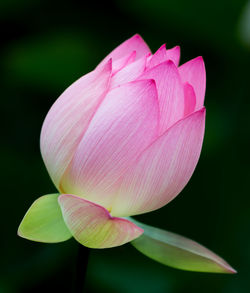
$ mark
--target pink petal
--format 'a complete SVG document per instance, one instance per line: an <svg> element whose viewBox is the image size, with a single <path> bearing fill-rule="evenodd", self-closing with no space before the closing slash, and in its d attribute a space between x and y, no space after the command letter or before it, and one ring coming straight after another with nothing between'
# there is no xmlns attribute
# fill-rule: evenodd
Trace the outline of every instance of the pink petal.
<svg viewBox="0 0 250 293"><path fill-rule="evenodd" d="M139 228L133 223L125 219L112 217L106 209L101 206L95 204L73 195L64 194L59 197L59 202L65 223L75 239L83 245L92 248L108 248L122 245L138 237L143 233L143 229Z"/></svg>
<svg viewBox="0 0 250 293"><path fill-rule="evenodd" d="M205 92L206 82L206 78L205 67L204 62L202 57L198 57L196 58L191 60L180 66L178 69L183 82L187 82L191 84L193 87L195 92L196 98L196 107L195 109L197 110L203 107L204 103Z"/></svg>
<svg viewBox="0 0 250 293"><path fill-rule="evenodd" d="M132 37L124 42L112 51L98 66L105 64L111 57L113 61L114 61L130 54L134 51L136 51L136 60L147 54L151 52L149 48L140 35L137 34Z"/></svg>
<svg viewBox="0 0 250 293"><path fill-rule="evenodd" d="M123 179L120 190L115 202L112 205L112 209L111 214L115 216L128 216L148 212L159 208L165 205L180 193L189 180L195 168L199 158L204 134L205 116L205 108L190 115L177 123L169 129L150 146L142 154L130 169L126 173Z"/></svg>
<svg viewBox="0 0 250 293"><path fill-rule="evenodd" d="M187 116L193 112L194 112L196 104L196 100L195 93L193 88L189 83L185 83L184 85L184 89L185 103L184 116Z"/></svg>
<svg viewBox="0 0 250 293"><path fill-rule="evenodd" d="M119 85L130 82L137 79L144 71L146 67L146 64L147 56L145 56L126 66L112 76L111 83L111 88L113 88Z"/></svg>
<svg viewBox="0 0 250 293"><path fill-rule="evenodd" d="M129 64L133 63L135 61L136 55L136 51L131 52L133 53L128 54L128 55L116 60L117 61L112 62L112 73L113 75L120 70Z"/></svg>
<svg viewBox="0 0 250 293"><path fill-rule="evenodd" d="M158 131L158 123L159 113L156 88L153 80L142 80L129 83L116 88L109 92L97 111L86 132L77 149L70 165L62 180L61 189L65 193L69 193L76 194L84 198L110 209L111 203L116 193L117 184L119 179L142 151L155 139Z"/></svg>
<svg viewBox="0 0 250 293"><path fill-rule="evenodd" d="M167 55L166 48L166 44L163 44L156 52L156 53L148 58L148 61L147 68L151 68L154 67L159 64L165 61L167 61Z"/></svg>
<svg viewBox="0 0 250 293"><path fill-rule="evenodd" d="M180 65L179 64L180 56L180 47L178 46L176 46L172 48L167 50L167 56L169 60L173 61L176 66Z"/></svg>
<svg viewBox="0 0 250 293"><path fill-rule="evenodd" d="M109 83L111 74L111 59L108 63L94 71L82 77L65 90L63 94L59 97L51 108L47 115L42 128L40 144L41 142L41 150L44 162L55 185L58 187L59 182L69 163L72 158L73 154L83 135L96 109L104 97L109 87Z"/></svg>
<svg viewBox="0 0 250 293"><path fill-rule="evenodd" d="M158 97L160 109L160 135L168 128L183 117L184 113L184 92L182 83L179 75L178 70L172 61L167 61L162 63L143 73L138 79L155 79L158 93Z"/></svg>
<svg viewBox="0 0 250 293"><path fill-rule="evenodd" d="M153 56L148 58L148 62L147 67L150 68L151 68L165 61L171 60L176 66L178 66L180 57L180 47L178 46L168 50L166 50L166 44L163 44L156 52Z"/></svg>

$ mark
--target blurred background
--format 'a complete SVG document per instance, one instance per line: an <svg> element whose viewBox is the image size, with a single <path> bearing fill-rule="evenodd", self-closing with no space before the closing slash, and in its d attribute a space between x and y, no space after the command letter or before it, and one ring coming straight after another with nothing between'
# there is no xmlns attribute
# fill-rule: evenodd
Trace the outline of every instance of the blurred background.
<svg viewBox="0 0 250 293"><path fill-rule="evenodd" d="M181 194L173 201L162 209L138 217L142 222L184 235L201 243L223 257L238 271L237 275L206 274L181 271L161 265L139 253L129 244L113 249L91 251L85 288L85 292L135 293L139 292L152 293L199 293L203 292L250 293L250 232L249 156L250 56L250 2L237 0L174 0L150 0L76 1L0 0L1 60L0 74L2 111L1 176L2 181L1 204L1 256L0 293L53 292L71 292L74 281L78 244L73 240L57 244L41 244L19 238L16 234L19 223L32 202L40 196L55 191L41 159L39 148L39 136L42 123L51 105L64 89L81 76L90 71L116 46L136 33L141 34L154 53L166 41L168 49L176 45L181 45L181 63L200 55L204 57L207 74L206 106L207 110L206 133L200 161L192 178Z"/></svg>

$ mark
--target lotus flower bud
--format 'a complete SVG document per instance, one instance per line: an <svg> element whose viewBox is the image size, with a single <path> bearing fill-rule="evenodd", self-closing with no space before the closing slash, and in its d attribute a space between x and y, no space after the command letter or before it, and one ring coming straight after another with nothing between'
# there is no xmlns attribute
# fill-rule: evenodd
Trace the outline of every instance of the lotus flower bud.
<svg viewBox="0 0 250 293"><path fill-rule="evenodd" d="M179 248L167 242L170 238L179 240L178 236L139 224L129 217L158 209L165 205L178 195L188 182L197 164L200 154L204 135L205 117L204 99L205 91L205 69L202 57L197 57L179 67L180 51L178 46L168 50L164 44L153 54L139 35L135 35L114 50L91 72L83 76L65 90L52 106L44 121L41 134L41 153L50 176L59 192L41 197L30 208L19 228L19 235L32 240L47 242L57 242L66 240L72 236L83 245L96 248L101 248L117 246L136 239L134 245L145 254L159 261L163 260L164 256L154 256L156 239L150 235L165 235L162 239L164 247L172 246L171 254L173 259ZM197 253L201 246L195 242L192 254L188 248L191 242L182 236L183 260L186 266L176 266L187 270L190 260L190 253L196 257L196 265L198 253L201 263L193 270L228 272L231 268L218 257L207 250ZM204 259L209 263L204 270Z"/></svg>

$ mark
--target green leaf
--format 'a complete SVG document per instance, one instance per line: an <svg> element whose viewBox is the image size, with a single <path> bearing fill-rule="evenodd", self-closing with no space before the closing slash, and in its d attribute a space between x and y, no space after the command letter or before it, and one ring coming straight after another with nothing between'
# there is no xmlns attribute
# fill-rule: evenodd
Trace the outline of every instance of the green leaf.
<svg viewBox="0 0 250 293"><path fill-rule="evenodd" d="M226 262L220 257L196 242L174 233L166 231L143 224L129 218L133 222L144 230L144 234L130 243L142 253L151 258L165 265L184 270L201 272L224 273L236 273L236 271Z"/></svg>
<svg viewBox="0 0 250 293"><path fill-rule="evenodd" d="M59 194L49 194L41 197L36 200L31 206L25 215L18 229L18 235L24 238L35 241L48 243L52 243L61 242L67 240L72 237L71 233L66 226L63 219L61 210L57 201Z"/></svg>

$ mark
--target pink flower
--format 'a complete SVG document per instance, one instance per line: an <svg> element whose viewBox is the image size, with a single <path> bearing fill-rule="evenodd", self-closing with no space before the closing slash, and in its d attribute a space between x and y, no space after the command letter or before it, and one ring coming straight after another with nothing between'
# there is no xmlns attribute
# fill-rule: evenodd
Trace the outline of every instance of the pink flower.
<svg viewBox="0 0 250 293"><path fill-rule="evenodd" d="M204 133L205 119L204 97L205 93L205 69L202 57L198 57L184 64L179 67L180 50L179 46L166 50L165 45L161 46L155 54L151 54L150 50L139 35L135 35L114 50L91 72L83 76L64 91L51 108L43 124L41 135L41 148L42 156L50 176L60 194L49 195L39 198L26 215L19 229L19 234L29 239L46 242L56 242L65 240L72 236L83 245L96 248L111 247L121 245L139 237L147 228L128 217L158 209L165 205L181 192L191 177L200 156ZM41 225L34 226L32 223L41 217ZM52 223L58 223L56 234ZM218 267L225 271L225 264ZM31 232L26 228L32 225ZM47 226L46 234L42 229ZM36 215L31 211L36 209ZM47 208L47 215L43 210ZM135 239L135 246L139 249Z"/></svg>

